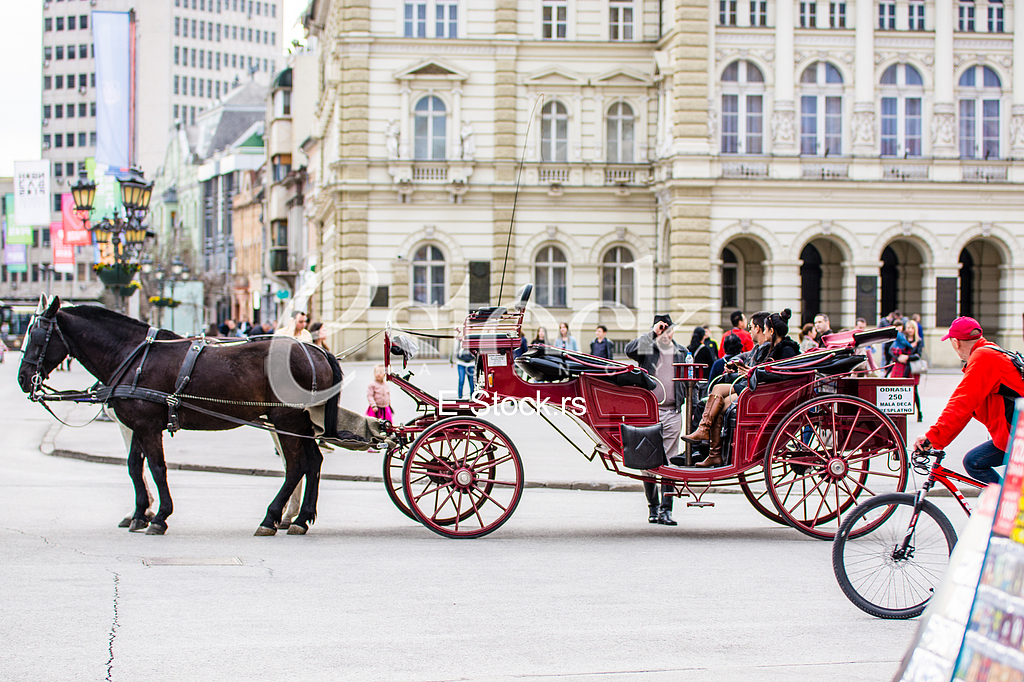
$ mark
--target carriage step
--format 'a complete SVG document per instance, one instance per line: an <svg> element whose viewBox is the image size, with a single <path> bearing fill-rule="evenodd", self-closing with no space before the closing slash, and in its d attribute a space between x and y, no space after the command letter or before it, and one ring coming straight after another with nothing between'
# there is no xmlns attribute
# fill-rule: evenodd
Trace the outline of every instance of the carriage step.
<svg viewBox="0 0 1024 682"><path fill-rule="evenodd" d="M695 501L691 502L687 502L687 507L711 507L716 506L714 502Z"/></svg>

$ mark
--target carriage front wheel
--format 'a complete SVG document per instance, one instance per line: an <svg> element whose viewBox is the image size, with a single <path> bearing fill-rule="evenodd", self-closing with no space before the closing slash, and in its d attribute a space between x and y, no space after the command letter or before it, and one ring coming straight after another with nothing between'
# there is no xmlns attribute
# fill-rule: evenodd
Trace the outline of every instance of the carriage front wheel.
<svg viewBox="0 0 1024 682"><path fill-rule="evenodd" d="M417 438L406 455L403 472L403 491L408 505L417 520L434 532L450 538L472 538L481 537L496 530L511 516L519 502L524 485L523 467L519 454L510 438L493 424L474 417L452 417L438 422L425 429Z"/></svg>
<svg viewBox="0 0 1024 682"><path fill-rule="evenodd" d="M823 395L801 404L787 415L777 427L766 450L764 467L766 487L773 504L788 524L811 537L832 540L838 530L842 514L856 504L857 500L888 492L903 492L907 487L908 463L903 438L892 420L872 403L848 395ZM858 534L868 533L883 520L858 528Z"/></svg>

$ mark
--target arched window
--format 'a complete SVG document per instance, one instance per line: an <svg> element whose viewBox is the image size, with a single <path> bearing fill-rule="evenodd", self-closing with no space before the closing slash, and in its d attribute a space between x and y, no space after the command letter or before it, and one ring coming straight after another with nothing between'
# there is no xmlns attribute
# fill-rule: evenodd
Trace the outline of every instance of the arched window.
<svg viewBox="0 0 1024 682"><path fill-rule="evenodd" d="M739 307L738 266L738 260L734 252L728 248L724 248L721 255L722 264L721 269L721 305L723 309L728 308L735 308Z"/></svg>
<svg viewBox="0 0 1024 682"><path fill-rule="evenodd" d="M914 67L908 64L894 64L887 68L881 78L881 156L917 157L922 155L922 105L924 90L922 77Z"/></svg>
<svg viewBox="0 0 1024 682"><path fill-rule="evenodd" d="M557 101L551 101L543 106L541 120L541 160L548 162L567 162L568 117L565 107Z"/></svg>
<svg viewBox="0 0 1024 682"><path fill-rule="evenodd" d="M612 163L632 163L634 159L633 149L634 145L634 116L632 108L628 104L621 102L617 102L609 109L607 117L607 143L608 147L607 162Z"/></svg>
<svg viewBox="0 0 1024 682"><path fill-rule="evenodd" d="M960 157L965 158L1000 158L1000 116L1001 80L994 70L986 66L972 66L963 73L959 81L959 116Z"/></svg>
<svg viewBox="0 0 1024 682"><path fill-rule="evenodd" d="M624 247L614 247L605 254L602 265L602 303L614 303L630 308L635 307L634 285L635 279L632 253Z"/></svg>
<svg viewBox="0 0 1024 682"><path fill-rule="evenodd" d="M828 62L820 61L811 64L804 71L801 77L801 154L832 156L842 154L842 104L843 78L837 68Z"/></svg>
<svg viewBox="0 0 1024 682"><path fill-rule="evenodd" d="M413 301L428 305L443 305L445 301L445 261L443 253L436 246L426 245L419 248L413 256Z"/></svg>
<svg viewBox="0 0 1024 682"><path fill-rule="evenodd" d="M566 291L567 271L566 258L563 252L555 246L548 246L541 249L537 256L535 263L535 284L536 300L539 305L550 307L567 307Z"/></svg>
<svg viewBox="0 0 1024 682"><path fill-rule="evenodd" d="M750 61L736 61L727 66L722 75L721 152L727 154L763 154L763 121L764 115L763 104L765 87L763 73Z"/></svg>
<svg viewBox="0 0 1024 682"><path fill-rule="evenodd" d="M434 96L427 96L418 101L415 107L415 159L426 160L442 160L446 158L446 111L444 103L438 98Z"/></svg>

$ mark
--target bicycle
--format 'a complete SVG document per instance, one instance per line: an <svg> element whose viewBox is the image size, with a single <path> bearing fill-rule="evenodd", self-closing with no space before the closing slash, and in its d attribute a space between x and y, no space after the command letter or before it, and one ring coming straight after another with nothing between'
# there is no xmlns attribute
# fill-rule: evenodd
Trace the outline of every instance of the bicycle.
<svg viewBox="0 0 1024 682"><path fill-rule="evenodd" d="M954 497L969 517L972 509L955 483L984 488L987 484L942 466L945 451L932 449L926 442L926 448L912 453L912 465L916 473L927 476L926 482L914 493L888 493L875 496L856 506L842 522L833 542L832 558L835 575L844 593L858 608L875 617L889 619L907 619L921 615L943 576L958 537L947 516L925 496L937 483L941 483Z"/></svg>

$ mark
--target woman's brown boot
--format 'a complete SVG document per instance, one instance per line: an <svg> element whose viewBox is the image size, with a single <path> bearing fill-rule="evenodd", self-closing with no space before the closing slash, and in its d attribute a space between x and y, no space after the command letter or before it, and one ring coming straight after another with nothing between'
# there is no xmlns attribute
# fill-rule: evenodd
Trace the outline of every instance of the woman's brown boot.
<svg viewBox="0 0 1024 682"><path fill-rule="evenodd" d="M694 465L700 468L718 467L723 465L722 452L723 447L721 438L722 420L720 418L715 420L711 427L709 455L705 460Z"/></svg>
<svg viewBox="0 0 1024 682"><path fill-rule="evenodd" d="M682 439L692 444L699 444L710 439L712 425L722 409L724 402L723 398L716 394L711 394L709 398L697 429L693 433L680 436Z"/></svg>

